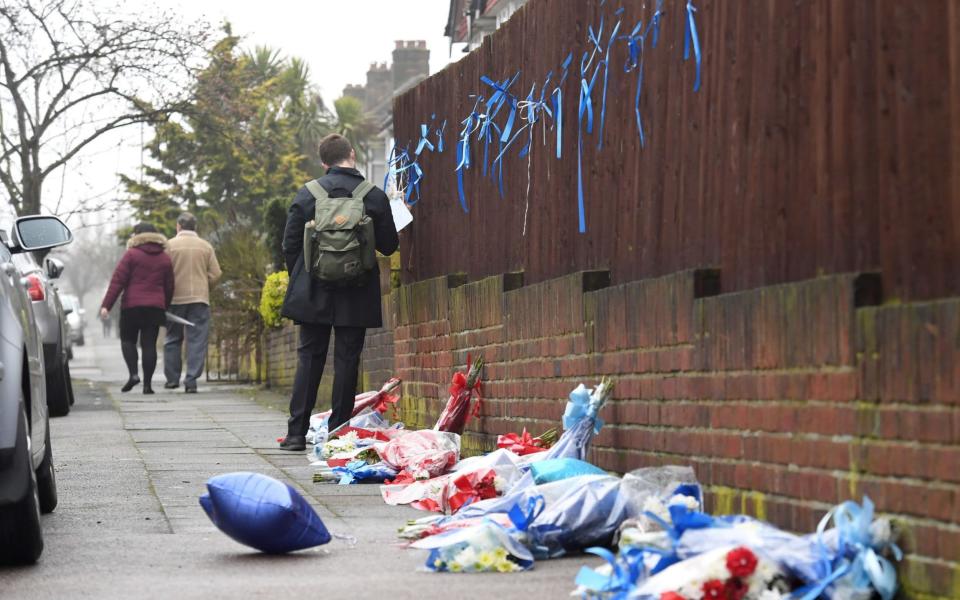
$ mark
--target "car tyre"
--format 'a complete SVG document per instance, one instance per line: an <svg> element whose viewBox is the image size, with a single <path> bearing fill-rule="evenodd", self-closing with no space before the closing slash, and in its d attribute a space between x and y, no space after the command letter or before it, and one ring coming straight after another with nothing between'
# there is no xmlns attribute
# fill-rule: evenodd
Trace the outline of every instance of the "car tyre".
<svg viewBox="0 0 960 600"><path fill-rule="evenodd" d="M70 393L71 383L64 367L66 361L56 366L56 369L47 373L47 403L50 416L55 417L66 416L70 411Z"/></svg>
<svg viewBox="0 0 960 600"><path fill-rule="evenodd" d="M75 403L75 395L74 390L72 384L72 377L70 373L70 367L68 361L64 366L66 379L67 383L67 389L69 397L69 405L72 407Z"/></svg>
<svg viewBox="0 0 960 600"><path fill-rule="evenodd" d="M36 562L43 550L44 545L40 519L40 502L36 475L32 467L28 440L22 438L29 436L26 414L21 400L20 417L23 423L20 429L22 437L17 446L22 449L21 456L15 456L15 460L26 461L29 478L27 494L18 502L0 508L0 537L4 542L0 547L0 562L28 564Z"/></svg>
<svg viewBox="0 0 960 600"><path fill-rule="evenodd" d="M50 440L50 430L48 425L45 438L45 451L43 460L36 472L36 480L37 484L40 510L44 514L52 512L56 507L58 503L58 499L57 486L52 456L52 446Z"/></svg>

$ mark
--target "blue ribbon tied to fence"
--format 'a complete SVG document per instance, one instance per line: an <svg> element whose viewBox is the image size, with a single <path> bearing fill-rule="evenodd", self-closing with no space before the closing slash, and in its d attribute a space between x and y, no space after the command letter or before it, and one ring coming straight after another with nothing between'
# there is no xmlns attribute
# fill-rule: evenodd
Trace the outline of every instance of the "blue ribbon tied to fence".
<svg viewBox="0 0 960 600"><path fill-rule="evenodd" d="M527 134L517 155L525 159L532 151L535 125L541 122L545 145L548 130L555 133L555 153L558 160L562 158L564 119L564 87L575 55L571 50L563 59L557 79L553 70L548 73L538 95L534 83L525 96L517 96L511 90L519 80L521 72L499 81L483 74L479 81L487 88L486 97L477 95L472 112L462 122L456 150L457 193L462 210L469 212L465 189L464 174L475 162L470 145L475 140L483 144L482 177L489 175L497 182L500 197L504 196L504 164L515 143ZM655 9L648 22L638 21L629 34L621 34L624 7L602 16L597 26L588 25L586 44L580 63L578 115L577 174L578 232L586 233L583 151L585 135L594 134L594 122L597 118L597 150L603 150L607 100L610 87L610 67L616 42L626 42L628 57L623 68L624 73L636 72L636 83L633 95L635 122L641 147L645 147L647 137L641 107L645 70L645 49L657 47L664 10L664 0L656 0ZM421 123L417 143L412 155L406 151L390 154L390 174L406 182L401 187L405 198L420 197L420 187L424 174L418 159L425 152L444 152L445 119L439 127L434 126L435 114L428 123ZM693 57L695 64L694 92L698 92L702 84L702 49L696 19L697 8L691 0L678 0L683 8L684 62ZM597 89L602 69L602 89ZM606 0L601 0L600 6L606 6Z"/></svg>
<svg viewBox="0 0 960 600"><path fill-rule="evenodd" d="M694 54L696 66L696 73L693 91L699 91L701 83L701 49L695 19L696 7L693 5L692 0L688 0L686 4L686 9L687 15L684 38L684 61L688 60L692 46Z"/></svg>

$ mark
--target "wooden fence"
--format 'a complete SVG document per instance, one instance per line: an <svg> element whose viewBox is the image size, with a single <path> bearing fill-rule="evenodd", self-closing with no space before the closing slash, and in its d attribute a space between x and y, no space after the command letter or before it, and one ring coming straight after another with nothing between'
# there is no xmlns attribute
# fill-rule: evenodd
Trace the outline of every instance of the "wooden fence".
<svg viewBox="0 0 960 600"><path fill-rule="evenodd" d="M618 18L624 35L640 20L648 22L657 3L550 0L532 0L479 49L397 99L393 110L398 143L416 147L422 123L447 121L444 153L424 151L419 162L424 174L413 226L403 236L403 277L406 282L463 271L472 279L522 269L528 284L582 269L609 268L615 283L707 266L720 268L725 292L843 272L880 271L887 298L924 299L960 295L960 3L941 0L906 2L899 0L696 0L695 22L702 51L702 88L694 92L694 59L683 61L686 2L666 0L657 47L646 41L640 109L647 141L641 148L634 112L637 72L623 72L630 50L622 39L612 44L602 149L598 149L598 127L583 136L582 160L586 232L578 233L577 173L579 64L589 33L605 18L604 40ZM563 94L562 159L555 158L555 131L537 132L529 157L519 158L520 142L504 158L504 195L501 199L494 179L482 175L483 144L472 143L474 163L463 179L469 214L458 203L456 135L476 102L471 94L491 95L481 76L502 80L521 72L511 91L523 100L534 83L541 84L552 69L555 83L563 60L571 50L574 56ZM600 118L602 80L591 95L595 121Z"/></svg>

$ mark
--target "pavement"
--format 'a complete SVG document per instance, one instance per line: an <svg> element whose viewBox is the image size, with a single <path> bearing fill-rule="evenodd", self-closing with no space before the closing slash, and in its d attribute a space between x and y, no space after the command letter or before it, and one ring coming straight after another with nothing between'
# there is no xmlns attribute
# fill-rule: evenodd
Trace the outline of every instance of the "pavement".
<svg viewBox="0 0 960 600"><path fill-rule="evenodd" d="M162 389L162 374L154 377L155 396L144 396L138 388L124 395L118 390L126 375L117 340L88 339L88 345L77 349L71 366L77 400L69 416L50 420L60 503L54 512L43 517L45 550L38 564L27 567L0 567L0 599L64 598L294 598L561 598L569 595L581 564L597 565L597 559L579 556L537 563L533 571L510 574L436 574L421 570L427 552L400 547L395 534L399 526L427 514L407 507L386 506L376 485L313 484L313 470L304 454L277 450L276 438L285 431L284 397L249 385L203 384L196 396ZM335 539L325 546L280 556L265 555L232 541L215 528L197 503L208 477L231 471L255 471L287 482L302 492L332 532L356 537L356 544Z"/></svg>

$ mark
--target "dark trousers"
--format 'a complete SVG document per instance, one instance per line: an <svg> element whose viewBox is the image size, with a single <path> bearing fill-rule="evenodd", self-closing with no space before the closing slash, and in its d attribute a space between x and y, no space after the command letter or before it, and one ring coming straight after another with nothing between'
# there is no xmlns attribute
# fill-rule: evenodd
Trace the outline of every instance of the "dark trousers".
<svg viewBox="0 0 960 600"><path fill-rule="evenodd" d="M330 431L351 419L357 387L360 358L365 339L365 327L345 327L317 324L305 324L300 326L300 342L298 348L298 364L290 404L290 417L288 421L288 436L304 436L309 428L309 418L315 406L318 390L326 360L332 328L334 332L334 377L331 403L332 409L329 425Z"/></svg>
<svg viewBox="0 0 960 600"><path fill-rule="evenodd" d="M157 363L157 352L156 345L161 324L165 322L164 309L151 307L135 307L121 310L119 329L122 354L131 378L136 377L138 373L138 362L137 343L139 338L142 355L143 379L145 386L149 387Z"/></svg>

